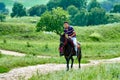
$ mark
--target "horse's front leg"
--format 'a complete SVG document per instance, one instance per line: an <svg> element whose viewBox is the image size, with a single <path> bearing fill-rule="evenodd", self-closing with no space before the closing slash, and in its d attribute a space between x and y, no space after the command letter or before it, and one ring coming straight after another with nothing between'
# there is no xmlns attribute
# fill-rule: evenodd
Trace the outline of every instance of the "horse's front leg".
<svg viewBox="0 0 120 80"><path fill-rule="evenodd" d="M71 57L71 68L73 68L73 65L74 61L73 57Z"/></svg>
<svg viewBox="0 0 120 80"><path fill-rule="evenodd" d="M79 49L78 52L78 56L77 56L79 64L79 68L81 68L80 64L82 56L81 49Z"/></svg>
<svg viewBox="0 0 120 80"><path fill-rule="evenodd" d="M67 65L67 72L69 69L69 59L66 57L65 57Z"/></svg>

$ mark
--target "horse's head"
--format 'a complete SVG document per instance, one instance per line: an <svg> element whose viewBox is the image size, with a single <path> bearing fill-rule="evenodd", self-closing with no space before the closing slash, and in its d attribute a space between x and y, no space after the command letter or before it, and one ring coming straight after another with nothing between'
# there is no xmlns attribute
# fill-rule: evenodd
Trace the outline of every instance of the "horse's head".
<svg viewBox="0 0 120 80"><path fill-rule="evenodd" d="M61 35L60 34L60 39L59 52L62 53L63 53L63 49L64 47L67 43L67 39L65 34Z"/></svg>

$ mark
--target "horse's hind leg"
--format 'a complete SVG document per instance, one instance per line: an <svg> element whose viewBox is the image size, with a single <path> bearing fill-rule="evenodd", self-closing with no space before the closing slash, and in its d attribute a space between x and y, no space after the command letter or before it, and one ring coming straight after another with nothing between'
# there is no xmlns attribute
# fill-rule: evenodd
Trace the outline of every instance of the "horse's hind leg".
<svg viewBox="0 0 120 80"><path fill-rule="evenodd" d="M73 57L71 57L71 68L73 68L73 65L74 61Z"/></svg>
<svg viewBox="0 0 120 80"><path fill-rule="evenodd" d="M81 63L82 54L81 53L81 49L79 49L77 59L78 57L79 67L80 68L81 68L80 61Z"/></svg>
<svg viewBox="0 0 120 80"><path fill-rule="evenodd" d="M67 72L69 69L69 59L66 57L65 57L67 65Z"/></svg>

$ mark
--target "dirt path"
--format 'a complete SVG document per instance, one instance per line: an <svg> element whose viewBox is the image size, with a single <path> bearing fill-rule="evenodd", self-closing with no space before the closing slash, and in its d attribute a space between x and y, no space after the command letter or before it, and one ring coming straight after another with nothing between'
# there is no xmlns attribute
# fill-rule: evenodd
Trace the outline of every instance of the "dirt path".
<svg viewBox="0 0 120 80"><path fill-rule="evenodd" d="M32 75L37 73L38 71L39 74L43 74L55 71L64 70L66 69L66 64L45 64L41 65L31 66L19 68L13 69L7 73L1 74L0 75L0 80L24 80L25 79L26 80L30 78L31 76L32 78ZM118 62L120 63L120 57L118 58L109 59L101 60L91 60L90 63L86 64L81 64L81 67L84 68L90 66L94 66L98 65L102 63L104 64L105 63L117 63L115 62L119 63ZM2 52L4 52L3 55L4 53L9 55L10 54L17 56L26 56L24 54L20 54L15 52L9 51L11 52L3 50L2 51L0 50ZM74 64L74 69L78 69L78 64Z"/></svg>
<svg viewBox="0 0 120 80"><path fill-rule="evenodd" d="M15 56L26 56L26 54L17 52L5 50L1 50L0 48L0 51L2 54ZM38 56L36 57L43 58L52 58L49 56Z"/></svg>

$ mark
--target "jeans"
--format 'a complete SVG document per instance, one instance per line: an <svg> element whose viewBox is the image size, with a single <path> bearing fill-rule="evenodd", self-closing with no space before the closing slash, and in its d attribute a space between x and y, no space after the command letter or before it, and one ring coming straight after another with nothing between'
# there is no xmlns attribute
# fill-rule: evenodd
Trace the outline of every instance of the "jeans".
<svg viewBox="0 0 120 80"><path fill-rule="evenodd" d="M75 47L75 51L77 52L77 41L76 37L73 37L71 38Z"/></svg>

